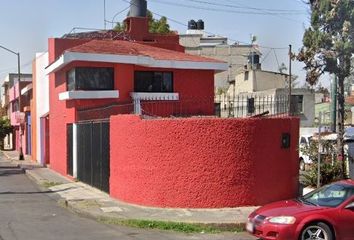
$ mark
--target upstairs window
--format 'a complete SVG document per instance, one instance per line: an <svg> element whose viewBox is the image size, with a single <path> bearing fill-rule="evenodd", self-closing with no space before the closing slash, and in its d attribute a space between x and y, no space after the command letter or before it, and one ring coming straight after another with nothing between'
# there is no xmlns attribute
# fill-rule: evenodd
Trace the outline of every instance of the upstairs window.
<svg viewBox="0 0 354 240"><path fill-rule="evenodd" d="M173 92L173 76L172 72L164 72L142 71L137 71L135 72L134 81L134 91L137 92Z"/></svg>
<svg viewBox="0 0 354 240"><path fill-rule="evenodd" d="M249 71L246 71L244 74L244 81L247 81L249 78Z"/></svg>
<svg viewBox="0 0 354 240"><path fill-rule="evenodd" d="M70 70L67 74L67 91L84 90L114 90L114 69L107 67L77 67Z"/></svg>
<svg viewBox="0 0 354 240"><path fill-rule="evenodd" d="M302 114L303 112L303 95L292 95L291 98L291 106L292 104L291 109L292 113L297 114Z"/></svg>

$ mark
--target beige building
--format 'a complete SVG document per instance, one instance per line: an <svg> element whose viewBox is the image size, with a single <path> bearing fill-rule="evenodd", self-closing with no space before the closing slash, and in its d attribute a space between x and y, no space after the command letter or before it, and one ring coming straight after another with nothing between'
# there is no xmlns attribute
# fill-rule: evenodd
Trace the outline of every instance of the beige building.
<svg viewBox="0 0 354 240"><path fill-rule="evenodd" d="M234 84L231 83L229 91L234 91L235 94L255 92L263 91L271 89L286 88L288 81L288 75L286 74L267 71L264 71L260 69L243 69L240 73L236 75Z"/></svg>
<svg viewBox="0 0 354 240"><path fill-rule="evenodd" d="M267 115L287 115L289 110L289 99L288 78L287 74L265 71L261 70L259 64L252 67L251 69L250 65L236 76L234 82L232 82L227 92L221 96L216 96L216 102L220 104L220 115L223 117L245 117L252 116L268 112ZM295 115L300 117L300 123L301 127L312 127L314 123L315 113L315 95L311 90L299 88L292 89L291 101L292 103L291 112Z"/></svg>
<svg viewBox="0 0 354 240"><path fill-rule="evenodd" d="M255 45L243 45L235 43L233 44L229 44L228 38L220 36L212 35L208 35L204 30L204 26L200 27L203 29L189 29L194 27L189 24L189 28L186 34L180 34L180 44L185 47L185 51L190 54L212 58L224 61L228 63L229 67L228 71L220 72L215 75L215 85L216 89L219 88L227 89L229 85L229 81L233 81L235 77L244 67L248 63L248 59L251 52L260 53Z"/></svg>

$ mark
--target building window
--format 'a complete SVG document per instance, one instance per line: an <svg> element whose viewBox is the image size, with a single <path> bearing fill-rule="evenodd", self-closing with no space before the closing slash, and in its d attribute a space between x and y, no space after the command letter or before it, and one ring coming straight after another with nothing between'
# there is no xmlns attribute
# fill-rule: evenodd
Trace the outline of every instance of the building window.
<svg viewBox="0 0 354 240"><path fill-rule="evenodd" d="M67 74L67 91L84 90L114 90L114 69L107 67L77 67L70 70Z"/></svg>
<svg viewBox="0 0 354 240"><path fill-rule="evenodd" d="M135 72L134 81L134 91L137 92L173 92L173 76L172 72L163 72L141 71L137 71Z"/></svg>
<svg viewBox="0 0 354 240"><path fill-rule="evenodd" d="M244 74L244 79L246 82L249 78L249 71L246 71Z"/></svg>
<svg viewBox="0 0 354 240"><path fill-rule="evenodd" d="M16 112L19 111L19 107L18 100L16 100L11 103L12 107L12 112Z"/></svg>
<svg viewBox="0 0 354 240"><path fill-rule="evenodd" d="M300 114L303 113L303 95L292 95L291 98L291 106L292 104L291 109L292 113L296 114Z"/></svg>

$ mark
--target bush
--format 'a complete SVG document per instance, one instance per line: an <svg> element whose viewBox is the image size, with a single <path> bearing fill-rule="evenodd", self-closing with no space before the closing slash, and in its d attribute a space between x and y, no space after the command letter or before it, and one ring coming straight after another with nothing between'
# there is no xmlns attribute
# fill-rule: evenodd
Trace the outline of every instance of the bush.
<svg viewBox="0 0 354 240"><path fill-rule="evenodd" d="M335 181L341 180L342 178L342 173L341 162L337 161L333 163L325 162L321 164L320 169L321 174L320 181L321 185L325 185ZM317 163L315 163L310 165L309 170L301 174L301 183L306 186L317 186L317 175L318 171L317 167Z"/></svg>

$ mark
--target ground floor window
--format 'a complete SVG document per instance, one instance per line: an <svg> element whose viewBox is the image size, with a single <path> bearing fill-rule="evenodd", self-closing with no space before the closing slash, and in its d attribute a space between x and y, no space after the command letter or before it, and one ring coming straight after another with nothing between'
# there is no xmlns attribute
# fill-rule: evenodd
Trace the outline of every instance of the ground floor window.
<svg viewBox="0 0 354 240"><path fill-rule="evenodd" d="M134 91L137 92L173 92L173 76L172 72L164 72L144 71L136 71L134 77Z"/></svg>

